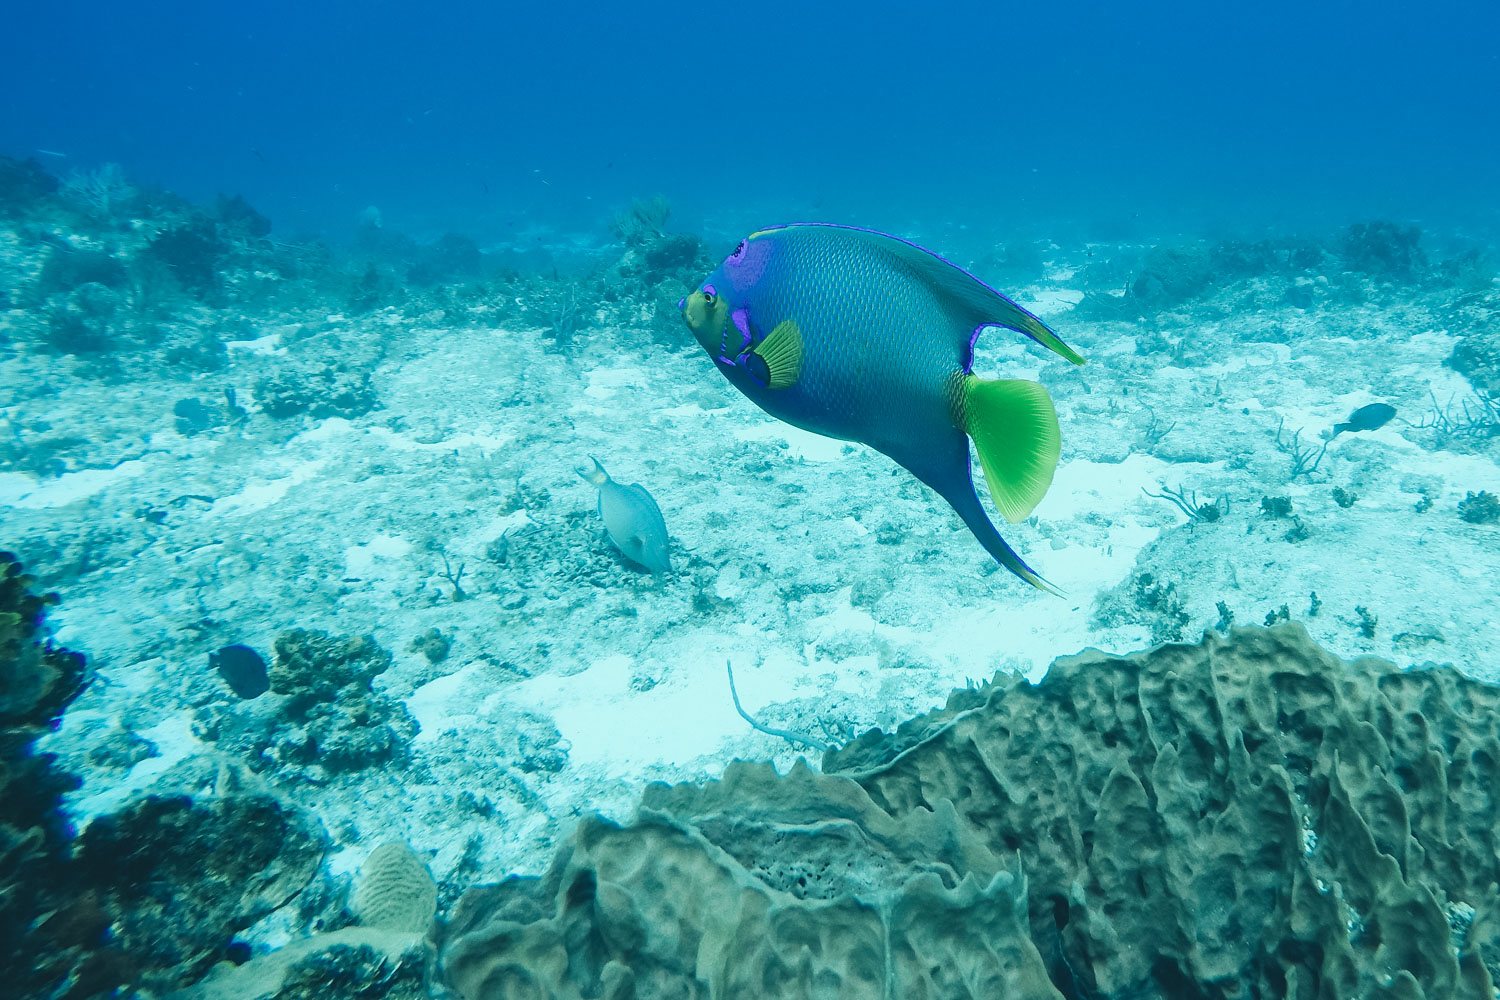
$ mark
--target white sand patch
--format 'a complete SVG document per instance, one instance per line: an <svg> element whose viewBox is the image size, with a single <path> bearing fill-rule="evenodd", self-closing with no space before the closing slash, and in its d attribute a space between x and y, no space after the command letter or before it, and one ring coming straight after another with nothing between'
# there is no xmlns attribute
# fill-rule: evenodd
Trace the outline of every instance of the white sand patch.
<svg viewBox="0 0 1500 1000"><path fill-rule="evenodd" d="M312 443L324 443L352 433L358 433L355 427L348 419L341 417L329 417L322 420L315 426L297 435L287 447Z"/></svg>
<svg viewBox="0 0 1500 1000"><path fill-rule="evenodd" d="M418 687L406 701L407 708L421 728L413 742L417 745L434 742L444 735L473 724L484 724L486 715L496 707L492 703L476 701L475 691L483 689L488 671L486 664L476 661L450 674L436 679Z"/></svg>
<svg viewBox="0 0 1500 1000"><path fill-rule="evenodd" d="M249 514L263 510L283 499L292 488L313 478L330 461L325 456L305 460L294 464L285 476L273 479L253 481L234 494L219 498L207 512L207 516L214 517Z"/></svg>
<svg viewBox="0 0 1500 1000"><path fill-rule="evenodd" d="M0 473L0 506L28 509L46 509L64 506L95 495L117 482L131 479L147 471L147 464L140 460L129 460L109 469L87 469L65 474L57 478L41 481L29 474L14 472Z"/></svg>
<svg viewBox="0 0 1500 1000"><path fill-rule="evenodd" d="M1083 300L1085 294L1080 290L1065 288L1054 288L1033 287L1022 290L1014 296L1014 300L1029 311L1041 315L1059 315L1070 310Z"/></svg>
<svg viewBox="0 0 1500 1000"><path fill-rule="evenodd" d="M507 432L498 432L488 428L467 431L435 441L419 441L406 434L392 431L384 427L371 427L364 433L378 445L404 451L455 452L464 449L474 449L485 452L499 450L514 440L514 435Z"/></svg>
<svg viewBox="0 0 1500 1000"><path fill-rule="evenodd" d="M412 544L400 537L383 535L377 535L368 542L348 547L344 554L345 568L344 575L347 580L362 581L384 580L394 575L394 569L404 568L404 562L412 549ZM392 563L401 562L399 567Z"/></svg>
<svg viewBox="0 0 1500 1000"><path fill-rule="evenodd" d="M125 776L108 784L86 784L81 795L69 804L75 816L90 818L117 811L139 792L144 792L161 775L180 762L203 751L205 747L192 733L189 713L179 711L156 725L140 731L140 735L156 746L159 755L144 759L135 764Z"/></svg>
<svg viewBox="0 0 1500 1000"><path fill-rule="evenodd" d="M635 386L649 384L648 373L637 367L602 367L586 372L586 385L582 393L589 398L602 400L611 398L619 389Z"/></svg>
<svg viewBox="0 0 1500 1000"><path fill-rule="evenodd" d="M788 452L793 457L810 462L833 462L849 457L844 449L856 447L845 442L810 433L780 422L760 421L752 425L737 427L734 432L736 437L743 441L781 441L786 443Z"/></svg>
<svg viewBox="0 0 1500 1000"><path fill-rule="evenodd" d="M282 335L278 333L273 333L255 339L225 342L225 349L231 352L238 351L255 355L271 355L286 354L285 350L281 347Z"/></svg>
<svg viewBox="0 0 1500 1000"><path fill-rule="evenodd" d="M531 678L510 689L507 697L512 703L550 716L570 746L570 763L576 768L601 771L610 778L630 776L645 768L684 763L712 755L727 758L722 752L726 741L745 737L750 729L734 710L723 665L728 658L744 666L756 658L740 645L734 654L722 649L728 637L718 633L702 643L672 642L673 650L662 650L662 663L676 664L661 681L644 690L638 679L648 672L640 659L622 654L603 654L582 671L565 677L552 674ZM787 697L796 689L783 678L783 683L756 687L759 693ZM717 769L712 760L700 762L711 770ZM792 668L805 677L805 666Z"/></svg>
<svg viewBox="0 0 1500 1000"><path fill-rule="evenodd" d="M656 411L656 417L671 419L700 419L706 415L719 416L731 415L735 412L734 408L729 406L709 407L697 402L693 402L670 407L666 407Z"/></svg>

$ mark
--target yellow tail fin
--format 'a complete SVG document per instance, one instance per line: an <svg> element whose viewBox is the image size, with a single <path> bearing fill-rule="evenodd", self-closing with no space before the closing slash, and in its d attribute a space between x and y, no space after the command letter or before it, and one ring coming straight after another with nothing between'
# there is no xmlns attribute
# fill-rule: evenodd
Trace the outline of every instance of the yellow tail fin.
<svg viewBox="0 0 1500 1000"><path fill-rule="evenodd" d="M974 441L989 490L998 511L1012 524L1026 519L1040 502L1052 482L1061 451L1060 428L1050 396L1040 383L1027 380L985 380L968 374L964 385L963 429Z"/></svg>

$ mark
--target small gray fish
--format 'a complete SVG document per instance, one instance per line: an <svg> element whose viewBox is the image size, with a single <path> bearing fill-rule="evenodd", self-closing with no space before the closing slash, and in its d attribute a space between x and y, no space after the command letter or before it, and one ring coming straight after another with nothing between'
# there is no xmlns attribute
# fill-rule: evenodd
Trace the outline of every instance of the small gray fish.
<svg viewBox="0 0 1500 1000"><path fill-rule="evenodd" d="M598 460L591 457L594 467L592 471L580 471L579 475L599 488L598 510L610 540L631 561L653 573L670 572L669 536L659 507L648 491L639 484L623 486L613 481Z"/></svg>

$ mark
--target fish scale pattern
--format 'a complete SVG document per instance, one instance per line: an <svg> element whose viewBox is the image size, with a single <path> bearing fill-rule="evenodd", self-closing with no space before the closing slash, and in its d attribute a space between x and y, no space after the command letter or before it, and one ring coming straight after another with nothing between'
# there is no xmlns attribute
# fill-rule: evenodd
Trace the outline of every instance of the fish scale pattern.
<svg viewBox="0 0 1500 1000"><path fill-rule="evenodd" d="M766 403L778 415L810 430L845 439L861 438L883 449L921 446L930 439L934 423L951 423L956 376L961 374L972 330L898 257L865 240L838 229L813 227L779 232L752 314L758 332L768 332L785 319L797 321L804 340L803 370L798 385Z"/></svg>

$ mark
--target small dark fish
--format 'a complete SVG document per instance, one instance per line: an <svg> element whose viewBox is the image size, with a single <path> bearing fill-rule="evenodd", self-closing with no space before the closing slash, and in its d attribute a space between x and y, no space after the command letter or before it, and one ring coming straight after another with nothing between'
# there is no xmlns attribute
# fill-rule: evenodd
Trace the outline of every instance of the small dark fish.
<svg viewBox="0 0 1500 1000"><path fill-rule="evenodd" d="M1359 408L1352 413L1346 422L1334 424L1333 436L1347 431L1354 432L1371 431L1381 428L1397 414L1395 408L1385 403L1373 403Z"/></svg>
<svg viewBox="0 0 1500 1000"><path fill-rule="evenodd" d="M265 660L254 650L242 644L231 644L209 654L209 665L216 670L236 695L243 699L253 699L269 690L269 681Z"/></svg>

